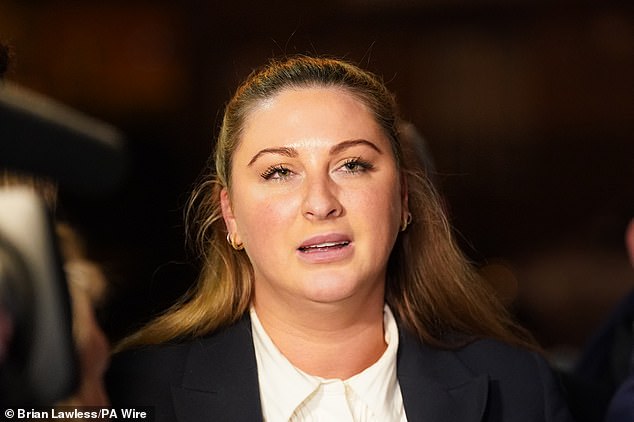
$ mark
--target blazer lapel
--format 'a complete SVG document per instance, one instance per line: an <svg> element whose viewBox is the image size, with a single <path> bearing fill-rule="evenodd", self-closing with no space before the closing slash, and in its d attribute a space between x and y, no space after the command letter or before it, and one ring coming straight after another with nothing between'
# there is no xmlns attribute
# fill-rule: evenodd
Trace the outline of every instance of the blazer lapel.
<svg viewBox="0 0 634 422"><path fill-rule="evenodd" d="M246 422L262 421L260 397L256 361L253 346L250 319L247 314L239 322L216 334L193 342L190 348L182 383L172 387L172 396L178 421L185 422L198 422L202 420ZM397 373L408 422L418 421L441 422L457 421L472 422L481 421L486 408L488 393L488 377L484 375L474 376L451 351L433 349L423 345L403 328L399 327L400 334L397 367Z"/></svg>
<svg viewBox="0 0 634 422"><path fill-rule="evenodd" d="M187 422L198 422L203 420L216 421L261 421L262 417L255 356L252 339L250 319L247 314L239 322L220 332L192 343L187 360L182 385L172 387L173 402L178 421Z"/></svg>
<svg viewBox="0 0 634 422"><path fill-rule="evenodd" d="M451 351L434 349L428 347L422 344L403 328L399 327L400 333L397 372L407 418L409 422L423 421L438 422L461 421L481 421L486 408L488 393L488 377L484 375L474 376Z"/></svg>

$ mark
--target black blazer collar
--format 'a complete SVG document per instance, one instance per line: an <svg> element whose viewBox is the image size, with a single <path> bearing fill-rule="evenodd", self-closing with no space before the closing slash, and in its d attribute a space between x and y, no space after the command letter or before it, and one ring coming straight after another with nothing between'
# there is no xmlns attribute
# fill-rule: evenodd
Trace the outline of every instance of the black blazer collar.
<svg viewBox="0 0 634 422"><path fill-rule="evenodd" d="M482 420L487 404L489 380L486 375L474 375L460 360L455 353L449 350L433 349L422 344L410 333L400 326L399 350L397 357L397 374L408 421L441 421L445 422L454 421L473 422Z"/></svg>
<svg viewBox="0 0 634 422"><path fill-rule="evenodd" d="M252 338L250 319L247 314L238 323L208 337L203 337L192 342L185 367L181 386L172 386L173 403L178 421L186 422L215 421L257 422L262 420L257 370Z"/></svg>
<svg viewBox="0 0 634 422"><path fill-rule="evenodd" d="M225 421L262 421L257 369L253 345L250 319L247 313L238 323L216 334L193 341L191 345L181 385L171 387L177 419L183 422L197 422L202 420ZM397 373L408 421L448 422L453 421L480 421L485 411L488 393L488 376L475 376L456 356L453 352L434 349L424 346L400 325L400 341L398 354Z"/></svg>

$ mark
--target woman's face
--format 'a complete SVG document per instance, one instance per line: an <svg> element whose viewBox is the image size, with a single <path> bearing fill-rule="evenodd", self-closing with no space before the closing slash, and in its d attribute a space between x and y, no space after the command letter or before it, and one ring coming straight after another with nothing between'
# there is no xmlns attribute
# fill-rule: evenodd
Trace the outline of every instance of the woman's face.
<svg viewBox="0 0 634 422"><path fill-rule="evenodd" d="M243 244L254 269L256 302L271 300L281 303L295 303L299 300L322 303L336 303L356 298L362 300L383 300L387 262L399 230L402 212L406 197L388 138L364 103L347 91L337 88L314 87L284 90L272 98L261 103L249 115L232 161L231 190L221 192L222 214L235 242Z"/></svg>

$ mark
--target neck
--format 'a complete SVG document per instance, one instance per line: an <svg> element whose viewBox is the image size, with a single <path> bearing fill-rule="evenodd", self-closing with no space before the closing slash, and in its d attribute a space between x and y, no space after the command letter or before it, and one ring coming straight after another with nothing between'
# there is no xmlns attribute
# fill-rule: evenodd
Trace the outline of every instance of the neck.
<svg viewBox="0 0 634 422"><path fill-rule="evenodd" d="M306 373L328 379L333 378L346 379L364 370L378 360L387 347L384 336L383 317L383 301L381 296L379 300L362 301L356 306L349 303L329 304L314 303L309 306L294 307L290 306L272 306L255 299L253 304L261 324L280 352L295 366Z"/></svg>

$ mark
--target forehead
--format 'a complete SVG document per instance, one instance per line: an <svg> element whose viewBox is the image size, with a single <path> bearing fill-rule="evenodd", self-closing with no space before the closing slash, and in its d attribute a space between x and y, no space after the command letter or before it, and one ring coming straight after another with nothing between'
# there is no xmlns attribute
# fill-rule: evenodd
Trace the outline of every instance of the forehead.
<svg viewBox="0 0 634 422"><path fill-rule="evenodd" d="M333 87L303 87L301 88L287 88L270 98L260 101L246 116L239 144L247 148L271 144L286 144L310 138L314 140L341 140L357 138L371 138L378 142L380 138L387 138L372 112L362 99L345 88Z"/></svg>

